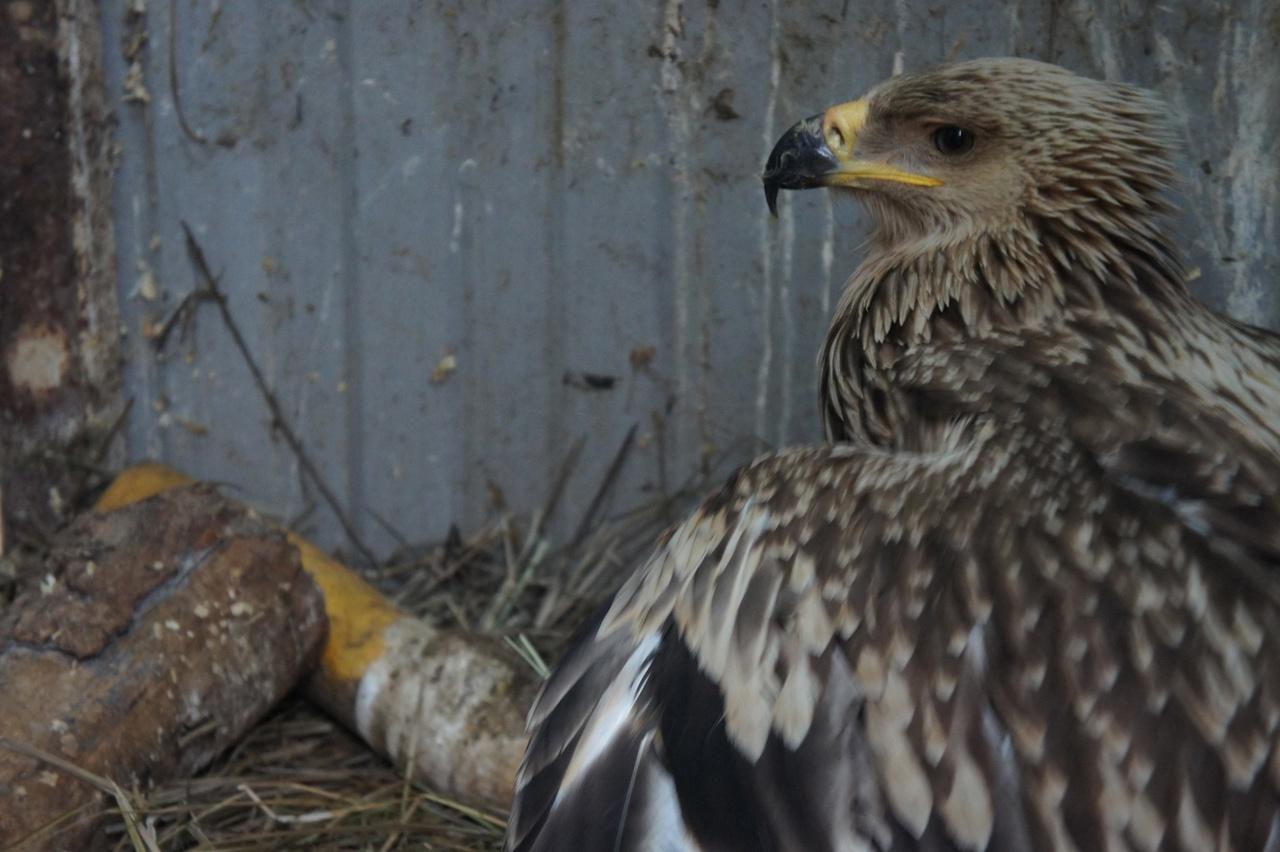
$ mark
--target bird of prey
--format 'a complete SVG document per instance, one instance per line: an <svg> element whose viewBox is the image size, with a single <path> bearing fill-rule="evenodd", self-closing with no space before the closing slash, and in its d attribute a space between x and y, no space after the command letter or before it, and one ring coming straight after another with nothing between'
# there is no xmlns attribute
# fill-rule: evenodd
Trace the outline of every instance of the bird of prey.
<svg viewBox="0 0 1280 852"><path fill-rule="evenodd" d="M1173 170L1162 106L1147 93L1036 62L997 58L896 77L787 131L769 158L763 181L771 206L779 189L838 187L869 207L875 223L867 255L849 282L821 355L823 411L831 445L772 453L744 467L679 525L582 631L537 700L506 839L509 850L1103 850L1280 851L1280 339L1207 310L1192 299L1166 220Z"/></svg>

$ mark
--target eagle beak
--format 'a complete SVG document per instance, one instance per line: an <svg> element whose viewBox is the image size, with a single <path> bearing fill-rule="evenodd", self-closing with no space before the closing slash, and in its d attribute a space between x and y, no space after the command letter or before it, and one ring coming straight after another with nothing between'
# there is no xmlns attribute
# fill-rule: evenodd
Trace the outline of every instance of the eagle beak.
<svg viewBox="0 0 1280 852"><path fill-rule="evenodd" d="M881 162L858 158L855 153L859 135L865 125L868 107L866 100L858 100L832 107L825 112L797 123L781 137L769 155L762 178L769 210L775 215L777 194L780 189L803 189L825 186L865 187L868 181L887 181L914 186L933 187L942 185L943 181L934 177L905 171Z"/></svg>

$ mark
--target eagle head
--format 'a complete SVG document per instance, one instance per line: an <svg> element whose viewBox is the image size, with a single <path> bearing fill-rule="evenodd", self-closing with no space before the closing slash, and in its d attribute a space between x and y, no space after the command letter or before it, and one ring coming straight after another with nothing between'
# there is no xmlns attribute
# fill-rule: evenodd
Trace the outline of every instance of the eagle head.
<svg viewBox="0 0 1280 852"><path fill-rule="evenodd" d="M968 61L891 78L860 99L832 107L791 127L769 155L763 178L767 201L774 212L778 190L827 186L850 190L869 207L888 242L941 235L950 242L970 233L1048 223L1091 232L1101 225L1140 226L1167 208L1161 197L1171 182L1170 138L1161 104L1146 92L1126 85L1081 77L1057 66L1024 59L1004 58Z"/></svg>

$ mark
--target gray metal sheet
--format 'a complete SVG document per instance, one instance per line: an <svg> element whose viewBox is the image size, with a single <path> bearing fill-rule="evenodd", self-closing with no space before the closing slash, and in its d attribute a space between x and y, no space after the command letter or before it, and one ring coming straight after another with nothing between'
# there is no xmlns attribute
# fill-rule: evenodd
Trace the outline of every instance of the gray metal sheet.
<svg viewBox="0 0 1280 852"><path fill-rule="evenodd" d="M575 518L632 424L639 436L611 504L617 510L721 457L740 460L761 447L817 438L814 357L841 283L857 262L861 215L820 193L784 196L780 219L767 218L756 175L776 135L796 119L853 96L899 67L916 68L948 58L1015 53L1154 87L1166 96L1189 153L1183 231L1207 301L1257 323L1279 325L1280 13L1273 2L1090 3L1037 0L1007 4L906 2L512 3L176 0L176 25L167 2L103 1L108 83L117 105L119 152L114 201L133 411L127 438L132 456L159 456L201 476L235 483L255 504L286 518L318 505L303 524L325 545L341 544L342 535L300 473L215 314L202 308L193 333L159 361L142 333L196 284L182 246L180 220L196 231L268 380L313 457L375 551L438 535L452 523L471 528L491 512L492 482L517 510L537 507L574 439L587 435L586 452L566 495L565 517ZM150 103L125 102L128 36L144 29L149 37L137 58ZM169 71L171 45L183 114L205 144L188 139L179 126ZM617 377L608 391L564 381L583 372ZM153 274L161 297L147 300L143 269ZM433 371L451 354L457 369L433 382ZM631 363L648 346L656 354L643 370Z"/></svg>

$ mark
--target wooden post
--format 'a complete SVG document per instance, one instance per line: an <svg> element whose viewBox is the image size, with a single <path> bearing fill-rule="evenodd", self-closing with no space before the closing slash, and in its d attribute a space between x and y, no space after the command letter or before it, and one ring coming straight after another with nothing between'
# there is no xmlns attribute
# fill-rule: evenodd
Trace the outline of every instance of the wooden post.
<svg viewBox="0 0 1280 852"><path fill-rule="evenodd" d="M112 439L124 408L115 249L110 215L112 122L104 98L98 4L89 0L5 0L0 3L0 223L0 534L8 523L8 546L28 538L41 539L60 527L75 510L74 499L93 468L120 462L123 453L112 452Z"/></svg>

